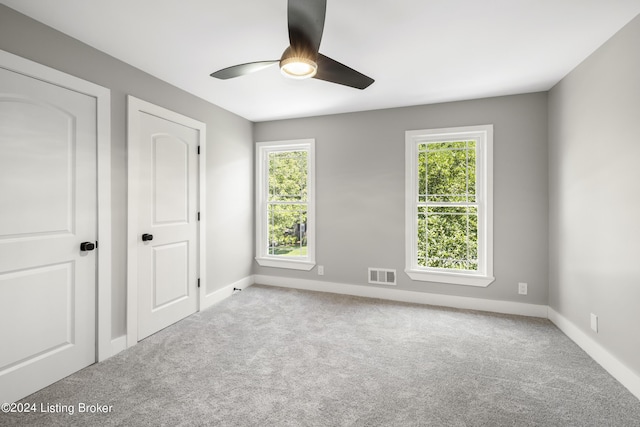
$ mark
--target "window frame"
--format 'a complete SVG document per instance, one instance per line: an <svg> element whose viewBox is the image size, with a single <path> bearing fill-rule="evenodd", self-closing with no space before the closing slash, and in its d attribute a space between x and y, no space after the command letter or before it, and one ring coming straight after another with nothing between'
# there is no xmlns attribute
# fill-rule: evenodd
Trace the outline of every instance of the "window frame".
<svg viewBox="0 0 640 427"><path fill-rule="evenodd" d="M406 266L405 271L412 280L471 286L486 287L494 281L493 270L493 125L472 126L405 131L405 203L405 229L406 249L405 258ZM423 267L418 265L418 207L424 205L418 201L418 146L423 143L455 140L476 140L476 197L478 208L478 272L463 270Z"/></svg>
<svg viewBox="0 0 640 427"><path fill-rule="evenodd" d="M260 142L256 143L256 155L255 159L256 181L256 254L255 258L259 266L309 271L316 265L315 256L315 139L298 139L294 140ZM286 152L289 151L306 151L308 156L307 161L307 224L306 228L307 240L307 255L303 257L298 256L286 258L282 256L270 255L268 249L269 244L268 209L269 194L268 163L268 154L275 152Z"/></svg>

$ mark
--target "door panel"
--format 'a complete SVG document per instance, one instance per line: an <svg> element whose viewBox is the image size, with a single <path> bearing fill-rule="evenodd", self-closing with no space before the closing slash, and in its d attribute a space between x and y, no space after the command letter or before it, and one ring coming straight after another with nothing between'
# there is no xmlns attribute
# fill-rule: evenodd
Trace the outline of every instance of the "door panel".
<svg viewBox="0 0 640 427"><path fill-rule="evenodd" d="M62 87L0 68L0 242L0 326L0 344L0 402L16 400L95 362L95 307L96 267L95 252L80 252L81 241L96 241L97 230L96 189L96 99Z"/></svg>
<svg viewBox="0 0 640 427"><path fill-rule="evenodd" d="M70 303L73 299L73 267L71 263L64 263L59 265L29 269L0 276L0 287L3 298L0 307L2 311L13 310L12 324L21 326L6 329L6 338L15 345L5 347L0 354L0 365L9 368L14 365L27 362L32 358L74 344L73 311ZM44 310L35 317L31 310L34 298L45 303L35 302L36 306Z"/></svg>
<svg viewBox="0 0 640 427"><path fill-rule="evenodd" d="M153 162L153 194L155 195L153 203L153 225L187 223L189 210L189 147L186 141L181 140L173 135L157 135L152 138Z"/></svg>
<svg viewBox="0 0 640 427"><path fill-rule="evenodd" d="M198 243L197 204L198 170L197 149L200 131L148 113L140 112L140 124L139 157L140 166L139 189L139 232L153 235L153 240L143 242L141 237L138 242L138 339L142 339L196 312L198 303L197 286L197 265Z"/></svg>
<svg viewBox="0 0 640 427"><path fill-rule="evenodd" d="M73 116L53 106L36 103L32 100L5 96L0 101L0 111L4 136L0 175L3 181L11 184L3 188L3 197L9 205L21 205L22 209L10 209L1 211L0 232L1 237L24 236L42 233L70 233L73 221L70 206L74 196L73 175L69 172L74 156L74 147L73 134L69 131L73 126ZM48 185L40 185L48 181Z"/></svg>
<svg viewBox="0 0 640 427"><path fill-rule="evenodd" d="M154 265L153 272L154 276L153 281L153 288L154 298L153 311L159 310L172 303L177 303L184 299L189 297L189 242L178 242L167 245L157 246L153 248L153 259Z"/></svg>

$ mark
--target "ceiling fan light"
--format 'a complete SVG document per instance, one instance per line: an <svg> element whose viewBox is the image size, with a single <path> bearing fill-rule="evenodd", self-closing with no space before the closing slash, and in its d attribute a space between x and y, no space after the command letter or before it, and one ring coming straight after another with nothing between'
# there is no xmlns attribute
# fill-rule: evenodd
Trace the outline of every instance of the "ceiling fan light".
<svg viewBox="0 0 640 427"><path fill-rule="evenodd" d="M316 75L317 69L317 64L310 59L301 57L288 57L280 61L280 66L282 74L288 78L299 79L303 79L310 78Z"/></svg>

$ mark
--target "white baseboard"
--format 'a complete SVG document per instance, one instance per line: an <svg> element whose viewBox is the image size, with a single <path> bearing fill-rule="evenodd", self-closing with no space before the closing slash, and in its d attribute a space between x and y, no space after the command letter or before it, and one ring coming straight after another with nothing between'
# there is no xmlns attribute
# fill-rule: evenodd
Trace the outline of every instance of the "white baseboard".
<svg viewBox="0 0 640 427"><path fill-rule="evenodd" d="M254 283L267 285L341 294L390 300L448 307L536 317L547 318L547 306L514 302L493 300L427 293L395 289L337 283L311 280L263 275L254 275Z"/></svg>
<svg viewBox="0 0 640 427"><path fill-rule="evenodd" d="M122 335L122 336L115 338L111 340L111 356L113 356L126 349L127 347L127 337L126 335Z"/></svg>
<svg viewBox="0 0 640 427"><path fill-rule="evenodd" d="M573 323L550 307L548 309L548 318L563 332L573 341L579 346L593 359L599 364L640 400L640 376L619 360L592 338Z"/></svg>
<svg viewBox="0 0 640 427"><path fill-rule="evenodd" d="M253 284L254 280L253 276L248 276L224 287L208 294L206 294L200 306L200 310L204 310L221 301L232 295L234 288L243 289Z"/></svg>

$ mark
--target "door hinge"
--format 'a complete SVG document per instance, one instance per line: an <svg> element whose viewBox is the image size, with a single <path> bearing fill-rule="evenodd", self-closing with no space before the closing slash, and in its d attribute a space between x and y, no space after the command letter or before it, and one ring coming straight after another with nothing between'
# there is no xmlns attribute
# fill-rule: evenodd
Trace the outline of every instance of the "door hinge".
<svg viewBox="0 0 640 427"><path fill-rule="evenodd" d="M200 221L200 212L198 212L197 215L197 221Z"/></svg>
<svg viewBox="0 0 640 427"><path fill-rule="evenodd" d="M198 278L197 281L197 287L200 288L200 278Z"/></svg>
<svg viewBox="0 0 640 427"><path fill-rule="evenodd" d="M198 145L197 148L197 153L199 156L200 152L200 145Z"/></svg>

